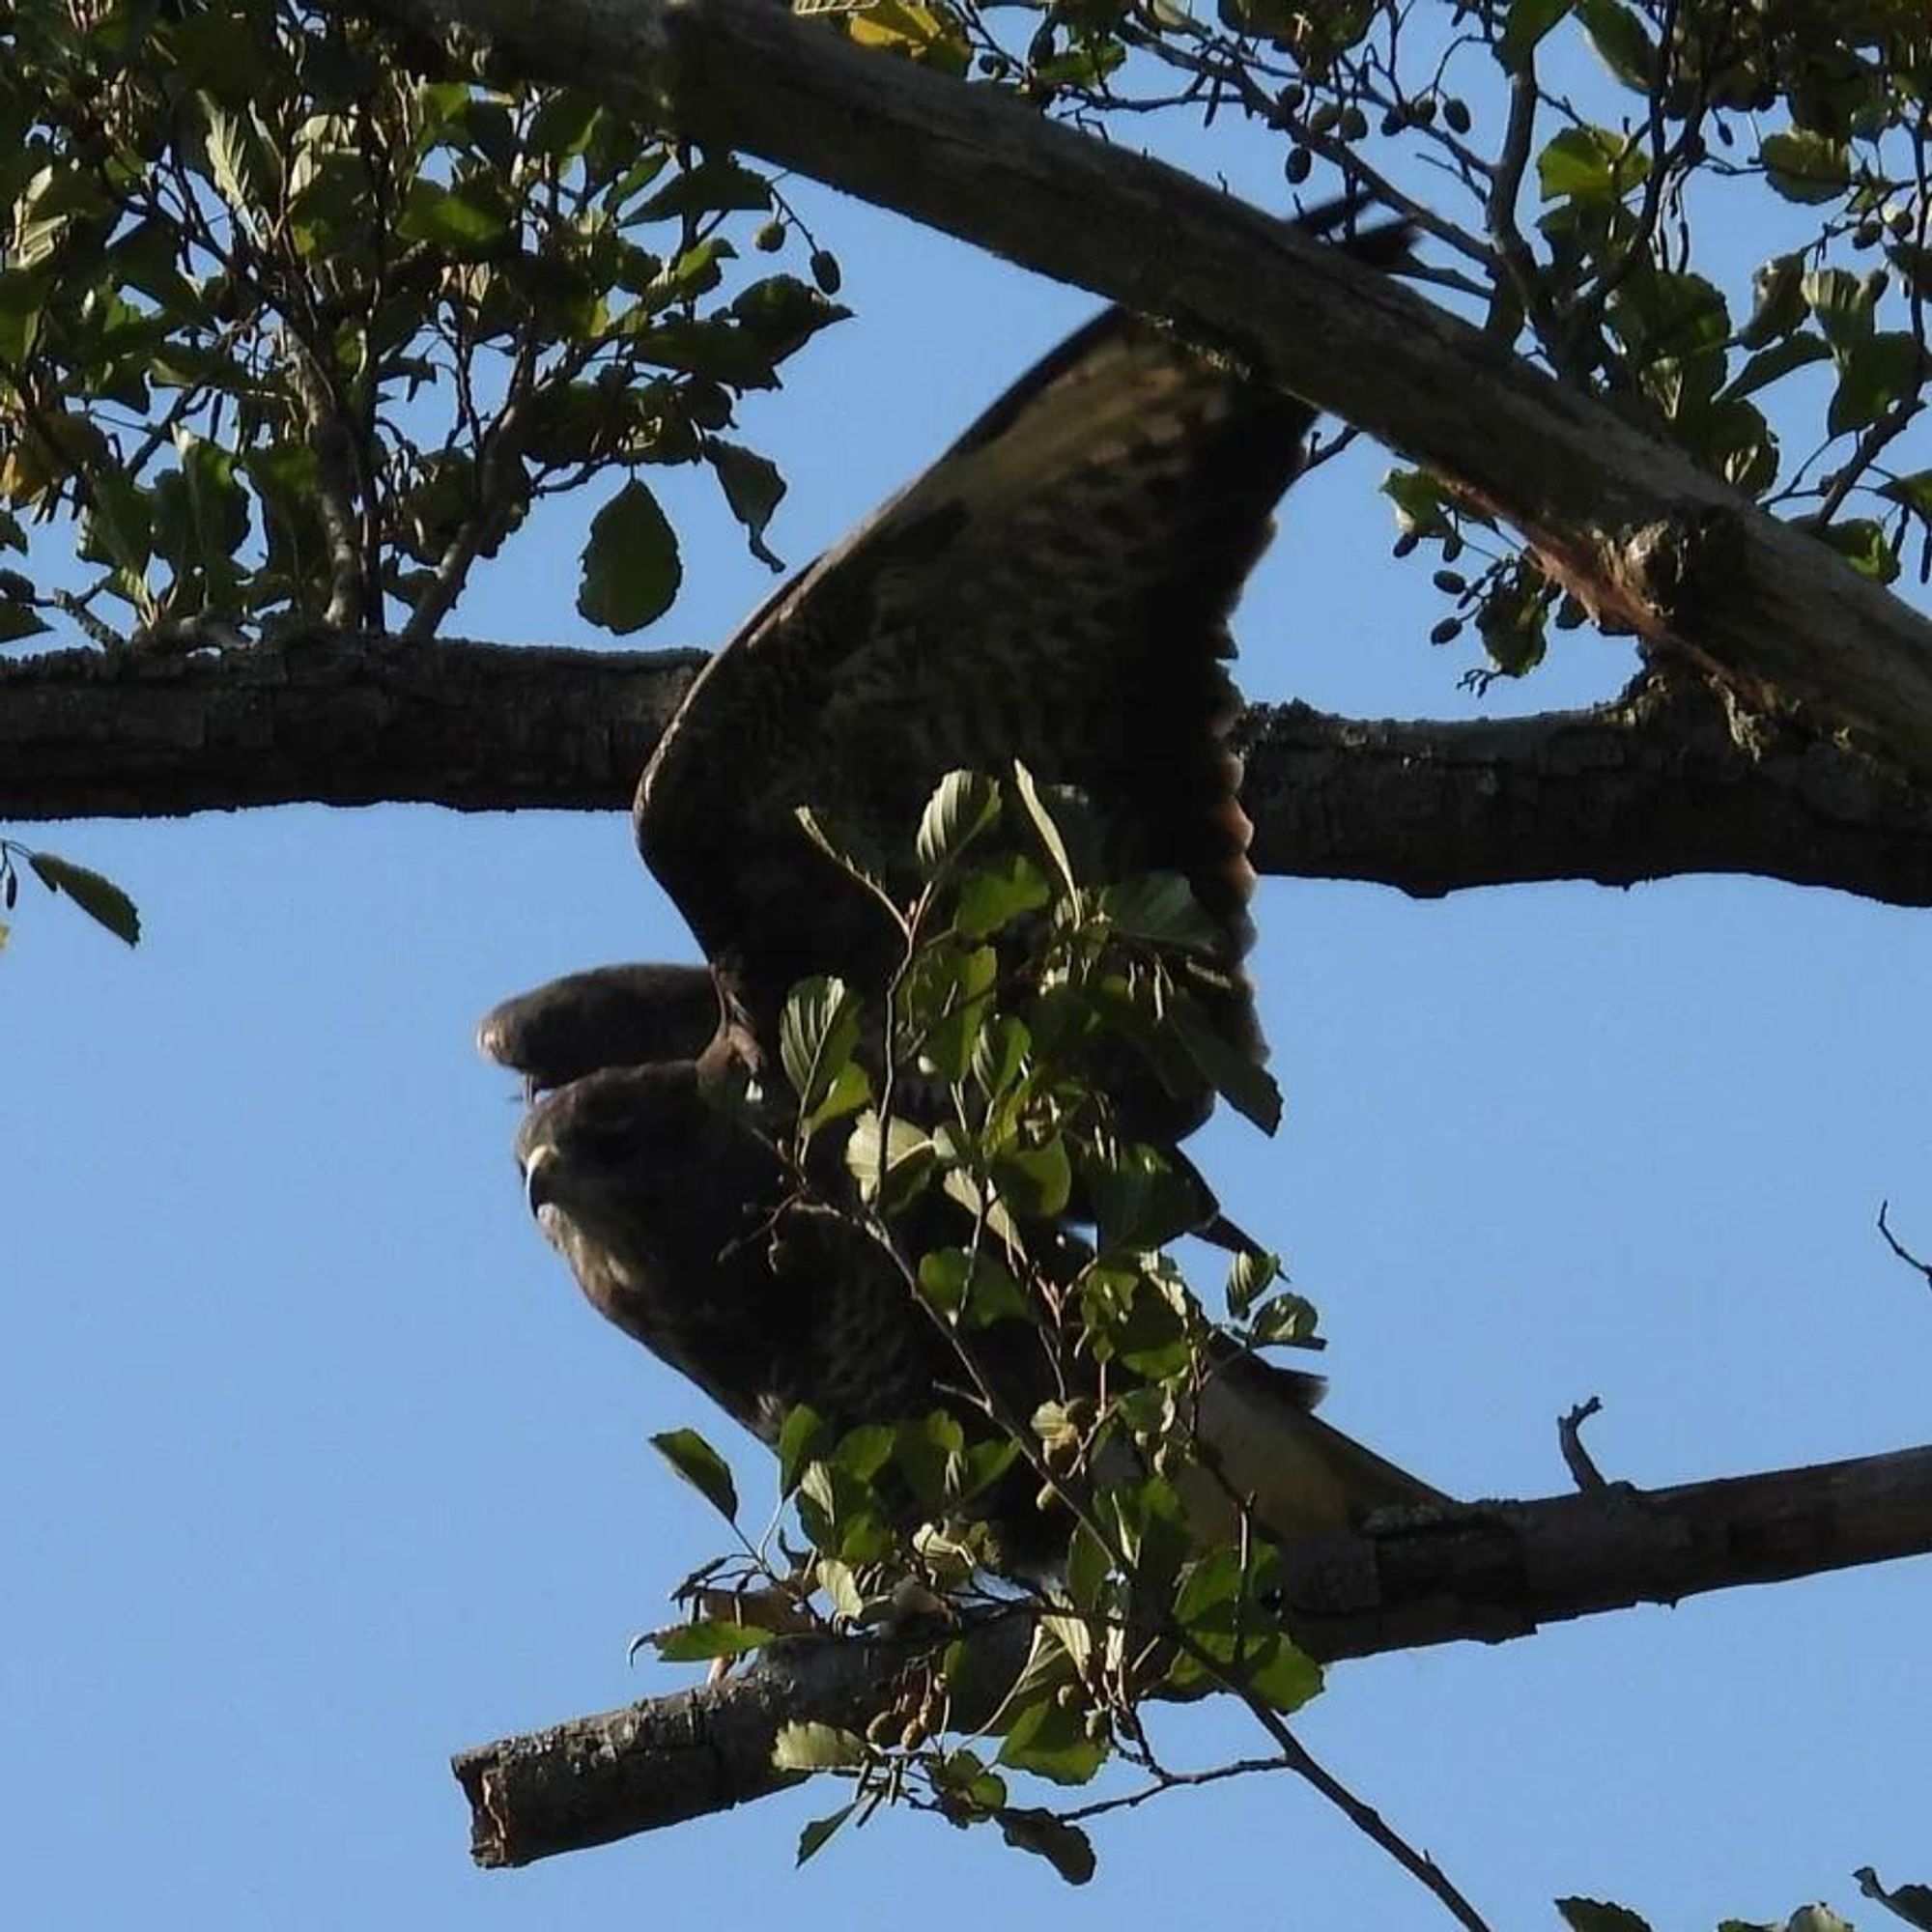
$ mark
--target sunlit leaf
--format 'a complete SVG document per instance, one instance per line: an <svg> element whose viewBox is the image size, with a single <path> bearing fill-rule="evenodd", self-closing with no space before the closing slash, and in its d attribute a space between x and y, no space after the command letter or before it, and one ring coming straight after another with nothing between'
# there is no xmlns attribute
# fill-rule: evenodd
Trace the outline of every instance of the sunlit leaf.
<svg viewBox="0 0 1932 1932"><path fill-rule="evenodd" d="M781 1725L774 1747L773 1763L778 1770L809 1772L827 1770L856 1769L865 1762L867 1753L864 1741L849 1731L823 1722L790 1722Z"/></svg>
<svg viewBox="0 0 1932 1932"><path fill-rule="evenodd" d="M997 821L1002 808L998 783L984 775L968 771L948 772L925 804L916 835L916 853L923 875L930 880L956 863L969 846Z"/></svg>
<svg viewBox="0 0 1932 1932"><path fill-rule="evenodd" d="M735 1657L754 1652L770 1643L777 1633L739 1623L721 1620L705 1620L688 1624L661 1634L654 1642L659 1658L666 1662L690 1662Z"/></svg>
<svg viewBox="0 0 1932 1932"><path fill-rule="evenodd" d="M1798 128L1770 133L1760 143L1760 157L1773 189L1787 200L1802 203L1819 203L1836 200L1846 192L1850 179L1849 152L1844 144L1813 130Z"/></svg>

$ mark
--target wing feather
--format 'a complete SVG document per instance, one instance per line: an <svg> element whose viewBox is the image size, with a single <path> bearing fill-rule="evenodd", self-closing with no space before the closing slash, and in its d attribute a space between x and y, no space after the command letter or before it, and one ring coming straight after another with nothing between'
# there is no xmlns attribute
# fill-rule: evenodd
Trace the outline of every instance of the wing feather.
<svg viewBox="0 0 1932 1932"><path fill-rule="evenodd" d="M1302 465L1315 411L1150 323L1117 309L1102 314L1046 357L928 469L846 540L782 588L700 674L641 777L634 813L643 858L687 916L756 1053L768 1053L785 990L810 973L874 980L892 963L890 924L863 894L842 892L796 825L795 807L813 804L889 852L903 847L921 806L947 770L1027 764L1041 781L1078 785L1092 797L1114 868L1179 870L1225 933L1230 965L1250 946L1250 826L1238 803L1240 765L1224 741L1239 702L1227 669L1229 614L1270 532L1273 507ZM1264 1051L1244 980L1215 1022L1245 1052ZM1399 230L1353 244L1378 258L1401 252Z"/></svg>

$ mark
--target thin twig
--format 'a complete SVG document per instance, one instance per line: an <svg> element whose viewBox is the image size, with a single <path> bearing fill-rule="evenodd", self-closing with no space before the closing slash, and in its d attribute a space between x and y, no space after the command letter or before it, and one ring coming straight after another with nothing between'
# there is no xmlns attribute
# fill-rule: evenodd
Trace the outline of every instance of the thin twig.
<svg viewBox="0 0 1932 1932"><path fill-rule="evenodd" d="M1559 1439L1564 1460L1579 1492L1586 1492L1607 1488L1607 1483L1582 1442L1580 1431L1583 1423L1602 1410L1602 1399L1594 1395L1583 1403L1574 1406L1558 1420Z"/></svg>
<svg viewBox="0 0 1932 1932"><path fill-rule="evenodd" d="M1895 1257L1919 1273L1925 1280L1928 1286L1932 1288L1932 1264L1923 1261L1903 1246L1892 1233L1888 1223L1889 1202L1882 1202L1877 1220L1877 1227Z"/></svg>

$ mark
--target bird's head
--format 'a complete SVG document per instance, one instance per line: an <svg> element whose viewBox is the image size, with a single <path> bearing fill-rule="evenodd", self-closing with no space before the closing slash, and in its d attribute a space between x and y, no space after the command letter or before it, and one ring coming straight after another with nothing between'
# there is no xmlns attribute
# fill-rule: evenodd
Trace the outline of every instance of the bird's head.
<svg viewBox="0 0 1932 1932"><path fill-rule="evenodd" d="M713 1100L695 1063L684 1062L654 1065L608 1067L574 1081L532 1105L517 1134L516 1154L529 1207L552 1242L568 1253L582 1239L621 1253L668 1255L680 1249L685 1232L714 1234L719 1201L751 1204L766 1197L777 1166L769 1150Z"/></svg>

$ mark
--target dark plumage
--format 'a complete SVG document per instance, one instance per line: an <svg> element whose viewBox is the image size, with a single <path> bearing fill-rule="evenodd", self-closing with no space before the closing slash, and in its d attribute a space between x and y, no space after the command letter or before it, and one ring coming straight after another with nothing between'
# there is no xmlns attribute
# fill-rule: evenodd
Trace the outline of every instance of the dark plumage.
<svg viewBox="0 0 1932 1932"><path fill-rule="evenodd" d="M693 1065L604 1069L540 1100L525 1121L516 1145L532 1210L598 1310L699 1386L760 1440L774 1445L789 1406L808 1402L838 1434L867 1422L916 1419L942 1406L983 1432L953 1347L916 1303L893 1260L862 1228L823 1208L793 1207L774 1215L782 1181L773 1151L753 1131L715 1107ZM1275 1368L1230 1343L1219 1346L1196 1419L1200 1443L1219 1481L1197 1481L1190 1502L1198 1531L1232 1530L1236 1496L1253 1499L1257 1520L1279 1539L1339 1525L1377 1508L1440 1500L1438 1493L1309 1413L1323 1388L1320 1378ZM1023 1420L1060 1391L1039 1334L1026 1321L1007 1320L976 1334L972 1345L1009 1412ZM1022 1563L1049 1552L1053 1534L1033 1514L1034 1478L1022 1467L987 1504L1010 1550Z"/></svg>
<svg viewBox="0 0 1932 1932"><path fill-rule="evenodd" d="M517 1144L532 1203L594 1305L769 1442L786 1405L805 1400L838 1426L922 1414L959 1366L881 1249L834 1214L792 1208L783 1216L784 1271L773 1274L766 1228L781 1194L775 1157L747 1127L707 1101L776 1060L779 1014L795 981L826 973L876 989L897 959L900 938L880 908L813 849L796 819L810 805L882 853L888 888L912 897L911 827L946 772L1027 767L1088 795L1108 876L1180 872L1220 933L1220 958L1195 990L1227 1046L1259 1062L1265 1053L1241 962L1251 943L1249 825L1238 805L1239 765L1224 739L1237 707L1226 618L1269 533L1274 503L1302 466L1314 411L1119 309L1102 315L1047 356L913 485L774 596L697 678L640 778L633 817L643 858L692 924L717 990L707 1041L699 968L614 968L555 982L497 1009L480 1033L484 1051L557 1092L532 1109ZM1280 1532L1434 1493L1307 1414L1317 1384L1228 1349L1204 1402L1201 1431ZM1139 1065L1103 1074L1130 1135L1171 1148L1205 1118L1214 1094L1206 1077L1160 1083ZM986 1331L1023 1414L1048 1390L1035 1331L1015 1321ZM1400 230L1349 244L1374 261L1401 254Z"/></svg>

